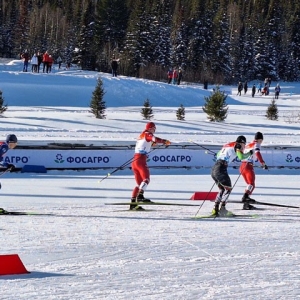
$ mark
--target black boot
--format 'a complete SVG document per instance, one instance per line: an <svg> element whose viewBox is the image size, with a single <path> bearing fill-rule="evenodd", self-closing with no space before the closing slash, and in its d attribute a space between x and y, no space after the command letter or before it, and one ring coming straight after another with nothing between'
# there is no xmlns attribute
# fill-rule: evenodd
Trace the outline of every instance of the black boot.
<svg viewBox="0 0 300 300"><path fill-rule="evenodd" d="M253 210L257 208L250 204L251 203L255 203L255 200L249 197L249 194L245 193L243 196L242 201L244 204L243 206L243 210Z"/></svg>
<svg viewBox="0 0 300 300"><path fill-rule="evenodd" d="M243 197L242 198L242 202L246 202L251 203L252 200L252 203L255 203L255 200L251 198L250 198L248 193L244 193Z"/></svg>
<svg viewBox="0 0 300 300"><path fill-rule="evenodd" d="M137 201L140 202L146 202L144 203L149 202L147 203L152 202L151 200L144 197L143 193L139 193L137 197Z"/></svg>
<svg viewBox="0 0 300 300"><path fill-rule="evenodd" d="M136 204L134 205L130 205L130 210L134 210L137 206ZM132 197L131 199L131 203L135 203L136 202L136 198Z"/></svg>
<svg viewBox="0 0 300 300"><path fill-rule="evenodd" d="M146 210L137 204L131 204L130 206L130 210L135 210L137 211ZM135 198L131 198L131 203L136 203L137 201L137 197Z"/></svg>
<svg viewBox="0 0 300 300"><path fill-rule="evenodd" d="M256 207L248 203L250 202L246 201L245 201L243 206L243 210L255 210L256 208Z"/></svg>

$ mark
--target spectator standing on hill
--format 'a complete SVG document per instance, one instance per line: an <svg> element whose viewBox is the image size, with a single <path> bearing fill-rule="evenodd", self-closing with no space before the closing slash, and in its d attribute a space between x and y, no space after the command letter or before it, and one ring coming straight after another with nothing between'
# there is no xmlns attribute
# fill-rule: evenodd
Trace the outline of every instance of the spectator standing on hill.
<svg viewBox="0 0 300 300"><path fill-rule="evenodd" d="M40 65L41 65L43 60L43 56L38 50L37 57L38 61L37 70L38 74L40 70Z"/></svg>
<svg viewBox="0 0 300 300"><path fill-rule="evenodd" d="M168 84L170 84L172 81L173 72L171 68L168 70L167 76L168 80Z"/></svg>
<svg viewBox="0 0 300 300"><path fill-rule="evenodd" d="M117 77L118 74L117 73L118 66L119 60L117 59L116 58L114 54L111 62L112 74L113 77Z"/></svg>
<svg viewBox="0 0 300 300"><path fill-rule="evenodd" d="M275 88L275 99L278 99L280 91L281 91L280 85L278 83Z"/></svg>
<svg viewBox="0 0 300 300"><path fill-rule="evenodd" d="M262 84L263 83L259 82L257 87L257 91L258 93L262 93Z"/></svg>
<svg viewBox="0 0 300 300"><path fill-rule="evenodd" d="M180 85L180 83L182 79L182 69L180 66L178 72L177 85Z"/></svg>
<svg viewBox="0 0 300 300"><path fill-rule="evenodd" d="M243 86L242 82L239 82L238 87L238 91L237 95L241 96L241 91L243 90Z"/></svg>
<svg viewBox="0 0 300 300"><path fill-rule="evenodd" d="M177 70L176 69L175 67L172 74L172 82L173 84L177 84L178 74Z"/></svg>
<svg viewBox="0 0 300 300"><path fill-rule="evenodd" d="M31 71L33 72L37 72L38 62L38 58L36 53L34 53L31 59L31 64L32 66Z"/></svg>
<svg viewBox="0 0 300 300"><path fill-rule="evenodd" d="M29 54L27 50L25 50L25 52L21 54L21 58L23 61L23 72L27 72L28 68L28 64L29 60L30 59Z"/></svg>
<svg viewBox="0 0 300 300"><path fill-rule="evenodd" d="M243 87L244 89L244 94L246 94L248 89L248 85L247 82L245 82Z"/></svg>
<svg viewBox="0 0 300 300"><path fill-rule="evenodd" d="M257 85L253 84L252 91L252 97L254 97L256 92L256 86Z"/></svg>
<svg viewBox="0 0 300 300"><path fill-rule="evenodd" d="M52 66L54 61L51 55L49 55L48 60L48 68L47 73L51 73L52 69Z"/></svg>
<svg viewBox="0 0 300 300"><path fill-rule="evenodd" d="M61 69L62 59L60 56L57 58L58 68L59 69Z"/></svg>
<svg viewBox="0 0 300 300"><path fill-rule="evenodd" d="M45 51L44 55L43 53L43 73L45 73L45 70L47 74L49 70L49 64L48 66L49 60L49 56L48 51Z"/></svg>

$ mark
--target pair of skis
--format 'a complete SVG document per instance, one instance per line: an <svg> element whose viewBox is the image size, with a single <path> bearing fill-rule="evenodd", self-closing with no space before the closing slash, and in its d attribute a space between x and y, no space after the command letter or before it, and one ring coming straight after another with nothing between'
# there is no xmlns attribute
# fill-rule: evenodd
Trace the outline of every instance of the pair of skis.
<svg viewBox="0 0 300 300"><path fill-rule="evenodd" d="M133 204L140 205L158 205L167 206L190 206L199 207L199 205L195 204L176 203L160 202L154 202L150 201L152 202L136 202ZM276 204L274 203L262 202L254 200L248 202L251 204L261 205L268 206L280 207L289 208L294 208L299 209L300 207L296 206L286 205ZM105 205L132 205L132 203L130 202L119 202L115 203L105 203ZM239 201L228 201L228 203L236 203L243 204L243 202Z"/></svg>

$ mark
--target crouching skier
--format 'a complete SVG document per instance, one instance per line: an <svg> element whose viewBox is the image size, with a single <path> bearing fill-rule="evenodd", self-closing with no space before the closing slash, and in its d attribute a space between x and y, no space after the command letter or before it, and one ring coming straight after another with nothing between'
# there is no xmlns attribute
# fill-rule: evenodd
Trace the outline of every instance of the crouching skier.
<svg viewBox="0 0 300 300"><path fill-rule="evenodd" d="M6 154L8 150L13 149L16 147L17 143L17 138L14 134L10 134L6 137L6 141L4 142L0 142L0 166L6 168L5 172L9 170L12 172L15 168L16 167L12 164L9 164L5 162L4 161L4 157ZM2 208L0 208L0 214L4 214L7 212ZM1 188L1 182L0 184L0 190Z"/></svg>
<svg viewBox="0 0 300 300"><path fill-rule="evenodd" d="M149 152L153 143L158 144L171 145L170 141L153 136L157 128L153 122L148 122L146 126L145 130L140 134L136 143L134 157L131 166L135 177L136 185L132 192L131 203L140 202L152 202L148 199L144 198L144 192L149 184L150 182L150 174L149 169L147 165L147 155ZM144 210L142 207L135 204L130 205L130 210Z"/></svg>
<svg viewBox="0 0 300 300"><path fill-rule="evenodd" d="M228 212L225 207L226 206L226 202L230 194L232 189L231 180L228 174L227 168L229 163L235 159L237 156L239 160L244 159L252 155L252 151L246 154L242 153L245 147L246 142L246 138L243 136L238 136L235 142L231 142L224 145L221 150L217 154L217 158L216 162L211 171L211 176L215 182L219 189L218 195L215 200L215 205L211 215L218 216L225 216Z"/></svg>

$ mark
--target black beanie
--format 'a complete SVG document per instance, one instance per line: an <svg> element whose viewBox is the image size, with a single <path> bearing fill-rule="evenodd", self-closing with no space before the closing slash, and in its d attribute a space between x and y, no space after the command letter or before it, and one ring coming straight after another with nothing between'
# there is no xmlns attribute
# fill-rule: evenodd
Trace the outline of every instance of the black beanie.
<svg viewBox="0 0 300 300"><path fill-rule="evenodd" d="M261 132L257 132L255 135L255 140L262 139L263 139L263 134Z"/></svg>
<svg viewBox="0 0 300 300"><path fill-rule="evenodd" d="M246 140L245 136L238 136L236 140L236 142L241 143L245 143L246 145Z"/></svg>

